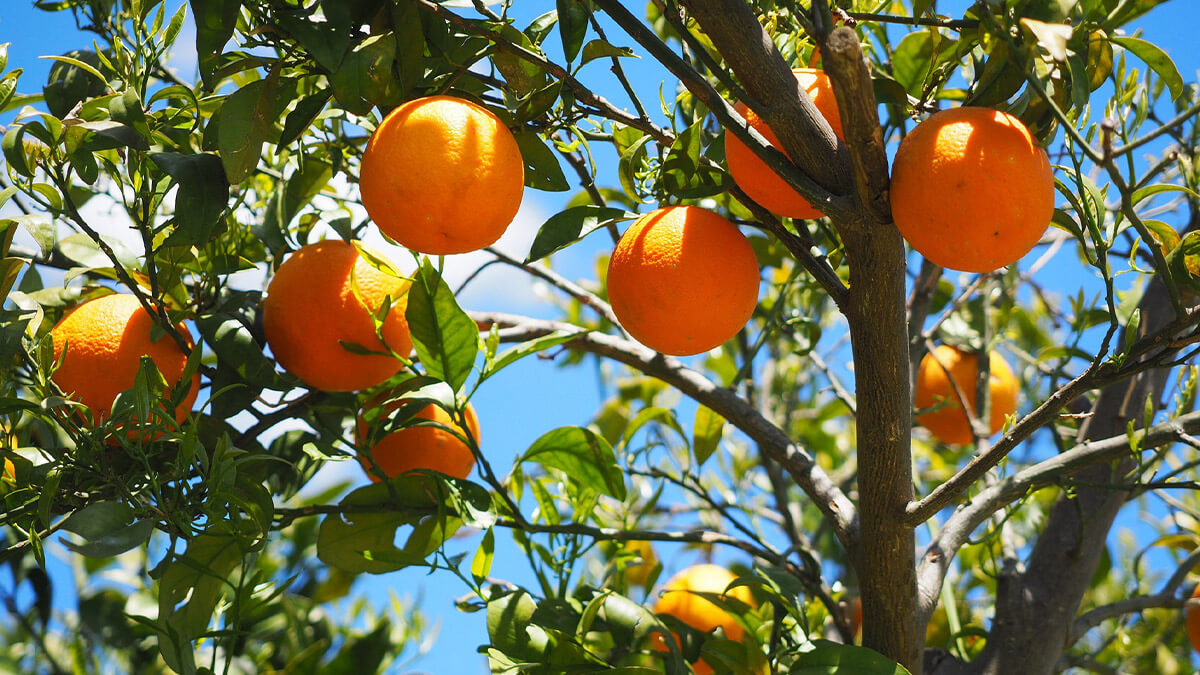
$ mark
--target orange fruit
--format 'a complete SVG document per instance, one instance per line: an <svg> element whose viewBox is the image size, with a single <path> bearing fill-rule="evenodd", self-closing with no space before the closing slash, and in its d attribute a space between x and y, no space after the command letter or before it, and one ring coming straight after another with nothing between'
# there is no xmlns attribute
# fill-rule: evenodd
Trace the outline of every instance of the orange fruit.
<svg viewBox="0 0 1200 675"><path fill-rule="evenodd" d="M736 184L753 200L768 210L778 215L801 219L820 218L823 214L793 189L732 133L725 132L726 161L729 171ZM829 78L824 71L808 68L793 70L801 87L805 91L828 122L838 138L843 138L840 115ZM753 129L759 132L775 147L780 147L778 138L762 119L742 102L735 107Z"/></svg>
<svg viewBox="0 0 1200 675"><path fill-rule="evenodd" d="M151 334L156 322L134 295L120 293L102 296L83 303L66 315L51 331L55 357L62 362L51 378L68 397L88 407L97 423L107 417L118 394L133 387L142 356L150 357L169 387L175 387L183 373L188 358L171 337L164 334L153 340ZM174 410L174 419L182 424L195 401L199 388L199 373L194 373L185 399ZM191 333L180 323L174 327L192 345Z"/></svg>
<svg viewBox="0 0 1200 675"><path fill-rule="evenodd" d="M696 206L676 206L654 210L635 221L622 236L610 259L607 276L608 296L615 314L631 335L645 345L668 355L692 355L717 347L733 337L750 318L757 303L759 272L757 260L749 242L731 222L711 211Z"/></svg>
<svg viewBox="0 0 1200 675"><path fill-rule="evenodd" d="M919 365L916 382L915 404L918 409L939 408L918 415L916 421L944 443L971 444L973 437L968 418L951 383L951 378L956 383L968 405L974 410L976 406L976 382L978 375L978 356L947 345L941 345L924 357ZM990 434L1002 429L1006 417L1016 410L1018 391L1016 379L1007 362L998 353L990 352L989 358Z"/></svg>
<svg viewBox="0 0 1200 675"><path fill-rule="evenodd" d="M1 484L11 487L16 485L16 471L14 463L9 458L4 458L3 465L3 472L0 476L0 484Z"/></svg>
<svg viewBox="0 0 1200 675"><path fill-rule="evenodd" d="M388 114L369 139L361 161L359 181L362 204L378 228L398 243L414 251L427 254L453 254L478 250L495 242L502 235L518 211L524 187L524 161L512 133L493 112L473 102L449 96L431 96L407 102Z"/></svg>
<svg viewBox="0 0 1200 675"><path fill-rule="evenodd" d="M894 223L912 247L932 262L951 269L979 273L993 271L1017 261L1034 247L1051 221L1054 209L1054 179L1047 155L1020 120L1006 113L980 107L961 107L937 112L915 127L901 142L893 163L891 198Z"/></svg>
<svg viewBox="0 0 1200 675"><path fill-rule="evenodd" d="M1185 626L1189 641L1192 647L1195 651L1200 652L1200 606L1187 606L1185 609ZM1200 599L1200 585L1198 585L1194 591L1191 597L1194 600Z"/></svg>
<svg viewBox="0 0 1200 675"><path fill-rule="evenodd" d="M653 609L654 613L673 616L694 629L708 633L720 626L729 640L740 641L744 635L744 630L733 616L697 593L709 593L722 594L736 578L730 571L717 565L709 564L700 564L682 570L667 581ZM750 590L747 586L739 586L729 591L726 595L749 605L753 600ZM702 675L713 673L713 668L700 659L693 667L695 674ZM667 651L667 647L657 633L653 646L656 651Z"/></svg>
<svg viewBox="0 0 1200 675"><path fill-rule="evenodd" d="M364 258L352 244L339 240L330 240L307 245L289 255L279 267L269 284L263 307L263 321L268 344L281 366L314 388L329 391L354 391L379 384L399 371L403 364L386 350L406 357L411 353L412 345L405 314L409 281L379 270ZM393 303L380 327L386 347L376 334L373 316L389 297ZM342 344L365 347L371 354L354 353Z"/></svg>
<svg viewBox="0 0 1200 675"><path fill-rule="evenodd" d="M406 427L385 436L367 452L389 479L416 469L432 470L461 479L466 478L475 466L475 459L469 446L447 430L431 426ZM430 403L413 417L432 421L456 430L464 436L468 435L442 407ZM472 406L468 403L463 412L471 436L477 444L481 441L477 416ZM356 430L357 442L361 445L368 441L368 426L360 415ZM373 472L371 462L360 454L359 460L370 479L375 483L381 479ZM388 406L389 411L399 405L398 401Z"/></svg>

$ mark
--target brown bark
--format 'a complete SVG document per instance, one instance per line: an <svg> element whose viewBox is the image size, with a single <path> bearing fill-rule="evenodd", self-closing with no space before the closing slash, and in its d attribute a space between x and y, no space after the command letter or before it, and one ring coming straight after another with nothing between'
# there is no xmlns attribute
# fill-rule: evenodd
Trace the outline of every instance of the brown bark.
<svg viewBox="0 0 1200 675"><path fill-rule="evenodd" d="M745 0L688 0L686 6L747 91L749 103L776 133L785 152L806 175L829 192L824 199L810 200L829 214L845 245L852 282L842 306L847 318L855 363L861 540L871 544L847 549L858 571L864 607L864 644L903 664L915 675L921 673L922 641L916 623L916 587L913 528L905 523L905 508L913 499L910 439L911 410L905 303L905 254L903 242L890 217L887 162L869 71L854 31L839 28L827 40L825 61L838 101L847 142L840 143L808 97L800 89L793 74ZM711 86L683 80L721 118L727 103L712 99ZM629 24L627 11L608 0L596 1L628 31L640 33L643 27ZM662 54L660 59L681 76L673 54ZM804 189L802 193L820 198L819 191Z"/></svg>
<svg viewBox="0 0 1200 675"><path fill-rule="evenodd" d="M845 146L840 145L830 126L807 95L801 90L795 76L776 48L771 36L760 25L752 7L744 0L688 0L685 5L736 75L751 99L745 102L756 111L778 137L783 150L802 171L835 196L852 193L850 165Z"/></svg>

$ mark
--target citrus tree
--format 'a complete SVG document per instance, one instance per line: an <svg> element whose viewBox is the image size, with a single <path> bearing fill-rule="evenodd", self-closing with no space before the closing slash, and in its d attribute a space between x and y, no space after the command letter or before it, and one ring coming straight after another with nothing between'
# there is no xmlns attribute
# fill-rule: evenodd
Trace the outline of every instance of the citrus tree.
<svg viewBox="0 0 1200 675"><path fill-rule="evenodd" d="M488 627L483 652L494 672L950 673L1187 672L1189 632L1200 643L1200 613L1184 622L1197 541L1196 289L1200 287L1197 91L1150 36L1126 30L1162 0L838 0L562 1L540 4L385 0L36 0L40 10L71 13L91 39L55 59L47 82L29 82L0 55L4 166L0 250L4 561L12 569L0 662L13 671L345 672L380 669L422 648L425 620L405 607L366 601L355 579L417 566L462 585L456 604ZM542 429L531 446L515 448L481 430L472 400L500 372L533 355L572 369L598 364L609 396L587 425ZM549 287L551 320L462 308L444 274L451 256L477 249ZM522 258L490 248L534 191L562 194ZM70 611L53 612L43 542L59 534L83 583ZM657 552L683 543L715 559L662 581ZM316 470L341 459L363 467L359 487L313 488ZM104 236L87 205L99 201L121 216L129 237ZM572 250L602 251L592 270L555 268ZM170 55L195 49L198 73L173 72ZM179 39L191 20L196 43Z"/></svg>

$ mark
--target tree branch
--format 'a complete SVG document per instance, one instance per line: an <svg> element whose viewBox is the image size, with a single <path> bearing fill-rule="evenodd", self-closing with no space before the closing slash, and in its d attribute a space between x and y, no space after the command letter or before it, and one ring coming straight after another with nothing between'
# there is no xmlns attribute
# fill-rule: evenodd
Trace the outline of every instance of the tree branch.
<svg viewBox="0 0 1200 675"><path fill-rule="evenodd" d="M814 457L792 441L785 433L732 391L718 386L673 358L662 355L631 341L609 335L587 331L570 324L496 313L471 313L472 318L482 326L500 325L500 339L505 342L523 341L559 331L579 333L565 346L609 358L672 385L691 398L715 411L761 446L769 455L785 469L825 516L839 540L850 553L858 549L857 519L854 505L816 463Z"/></svg>
<svg viewBox="0 0 1200 675"><path fill-rule="evenodd" d="M854 213L853 202L844 197L851 192L848 159L829 126L807 95L802 94L795 77L771 44L772 53L761 64L756 57L737 61L731 59L724 46L726 42L745 43L748 35L762 35L769 42L748 5L740 0L702 0L691 4L692 13L700 20L708 36L726 57L754 100L748 101L780 138L783 150L776 149L759 133L748 126L745 121L705 78L664 43L617 0L596 0L595 4L609 14L618 25L682 82L685 87L711 110L727 133L733 133L785 181L824 213L834 217L848 218ZM742 34L747 14L755 32ZM695 5L721 4L709 13ZM775 78L756 72L758 68L775 71ZM700 14L718 25L706 25ZM748 78L762 78L752 86ZM778 78L780 67L787 77ZM745 53L746 45L741 43L739 49Z"/></svg>
<svg viewBox="0 0 1200 675"><path fill-rule="evenodd" d="M1195 312L1189 311L1184 317L1171 323L1162 330L1141 339L1127 351L1121 367L1111 361L1096 360L1081 374L1055 392L1036 409L1023 418L999 441L988 450L975 458L953 476L937 487L926 497L909 505L907 509L907 521L912 524L924 522L952 502L988 470L997 464L1036 430L1050 423L1061 410L1083 394L1099 386L1117 382L1149 369L1162 366L1171 353L1177 350L1181 342L1177 336L1180 330L1192 327L1196 322Z"/></svg>
<svg viewBox="0 0 1200 675"><path fill-rule="evenodd" d="M856 35L852 29L840 26L830 34L824 45L825 63L837 101L858 195L864 207L877 223L891 223L889 190L890 180L886 151L869 69Z"/></svg>
<svg viewBox="0 0 1200 675"><path fill-rule="evenodd" d="M852 193L849 158L829 125L808 96L800 88L795 76L758 20L751 5L743 0L689 0L683 4L698 23L737 76L750 98L746 102L777 135L783 150L799 168L817 184L833 195L848 195ZM810 200L815 206L832 216L819 202Z"/></svg>
<svg viewBox="0 0 1200 675"><path fill-rule="evenodd" d="M1158 593L1126 599L1092 609L1079 616L1074 622L1066 644L1071 645L1078 641L1085 633L1109 619L1151 608L1182 608L1187 601L1183 598L1176 597L1175 593L1191 571L1200 561L1200 550L1196 550L1188 556Z"/></svg>
<svg viewBox="0 0 1200 675"><path fill-rule="evenodd" d="M1129 438L1123 433L1102 440L1084 441L1069 450L1001 479L986 488L954 512L928 546L918 569L920 607L923 617L931 614L937 603L942 581L956 552L965 544L975 529L998 510L1040 488L1058 483L1063 479L1089 466L1119 458L1129 453ZM1141 449L1150 450L1178 441L1180 434L1200 432L1200 412L1193 412L1151 427L1139 433Z"/></svg>

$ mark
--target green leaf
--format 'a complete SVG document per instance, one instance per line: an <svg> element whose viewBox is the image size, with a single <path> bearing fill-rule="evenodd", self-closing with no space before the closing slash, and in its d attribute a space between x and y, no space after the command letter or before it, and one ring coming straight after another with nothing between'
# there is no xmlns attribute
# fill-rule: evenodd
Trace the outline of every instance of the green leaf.
<svg viewBox="0 0 1200 675"><path fill-rule="evenodd" d="M255 341L251 332L240 320L230 314L208 314L196 318L195 322L203 339L213 350L222 366L228 366L247 382L262 387L266 387L275 384L276 377L272 363L263 353L263 347Z"/></svg>
<svg viewBox="0 0 1200 675"><path fill-rule="evenodd" d="M393 107L401 102L401 90L392 70L396 55L396 40L391 32L380 35L370 36L353 47L329 79L339 103L346 109L358 115L366 115L376 105L386 108Z"/></svg>
<svg viewBox="0 0 1200 675"><path fill-rule="evenodd" d="M686 444L687 437L677 420L673 410L657 406L647 406L638 412L636 416L628 422L622 435L621 444L626 446L642 427L652 422L657 422L666 426L675 431Z"/></svg>
<svg viewBox="0 0 1200 675"><path fill-rule="evenodd" d="M200 74L206 86L211 87L215 84L212 80L212 75L222 50L233 34L242 5L241 0L189 0L196 26L196 48L199 61Z"/></svg>
<svg viewBox="0 0 1200 675"><path fill-rule="evenodd" d="M53 221L45 214L34 213L15 217L12 220L20 224L36 242L44 256L50 256L54 249L56 238L56 228Z"/></svg>
<svg viewBox="0 0 1200 675"><path fill-rule="evenodd" d="M895 48L892 58L892 72L895 78L910 95L920 96L937 69L945 60L953 58L955 54L955 40L948 38L933 30L924 30L907 34Z"/></svg>
<svg viewBox="0 0 1200 675"><path fill-rule="evenodd" d="M347 495L340 503L347 511L330 515L323 520L318 531L317 551L320 561L348 572L380 574L419 564L459 528L462 521L451 510L443 506L444 491L438 479L427 475L407 475L358 489ZM405 525L413 528L402 549L395 546L397 530Z"/></svg>
<svg viewBox="0 0 1200 675"><path fill-rule="evenodd" d="M349 636L335 658L327 664L320 666L320 672L326 675L358 675L380 671L385 658L390 654L397 652L402 645L392 645L392 626L389 620L383 618L372 631L362 636Z"/></svg>
<svg viewBox="0 0 1200 675"><path fill-rule="evenodd" d="M0 80L0 111L5 110L12 99L15 93L18 80L24 69L18 68L4 75Z"/></svg>
<svg viewBox="0 0 1200 675"><path fill-rule="evenodd" d="M414 346L428 374L446 382L456 391L460 390L470 374L478 351L478 326L458 305L451 290L430 262L425 260L416 275L409 291L406 316Z"/></svg>
<svg viewBox="0 0 1200 675"><path fill-rule="evenodd" d="M8 165L20 175L30 178L34 176L33 168L29 163L23 138L26 128L24 124L13 124L6 131L0 144L0 148Z"/></svg>
<svg viewBox="0 0 1200 675"><path fill-rule="evenodd" d="M579 337L580 333L575 331L555 331L555 332L524 342L513 347L500 354L492 365L485 373L485 377L489 377L522 358L562 344Z"/></svg>
<svg viewBox="0 0 1200 675"><path fill-rule="evenodd" d="M1131 202L1135 205L1148 198L1155 195L1167 192L1180 192L1184 193L1188 196L1200 200L1200 195L1183 185L1165 184L1154 184L1135 190L1131 197Z"/></svg>
<svg viewBox="0 0 1200 675"><path fill-rule="evenodd" d="M520 131L514 135L522 154L525 166L525 186L545 191L566 191L570 187L563 173L557 157L535 132L528 131Z"/></svg>
<svg viewBox="0 0 1200 675"><path fill-rule="evenodd" d="M109 104L110 115L113 121L126 125L134 130L141 136L145 138L150 136L150 131L142 104L137 92L133 89L127 89L122 95L113 97Z"/></svg>
<svg viewBox="0 0 1200 675"><path fill-rule="evenodd" d="M306 156L301 161L300 168L279 185L268 205L266 220L275 223L281 231L285 231L299 212L313 200L326 187L333 176L333 166L322 159Z"/></svg>
<svg viewBox="0 0 1200 675"><path fill-rule="evenodd" d="M1121 45L1134 54L1156 72L1170 91L1172 99L1177 99L1184 94L1184 82L1175 64L1165 51L1150 42L1132 37L1111 37L1110 41Z"/></svg>
<svg viewBox="0 0 1200 675"><path fill-rule="evenodd" d="M635 217L637 214L630 213L622 209L610 208L588 204L567 209L548 218L539 229L525 262L530 263L541 259L582 239L592 232L615 222Z"/></svg>
<svg viewBox="0 0 1200 675"><path fill-rule="evenodd" d="M163 36L162 41L163 48L169 50L177 38L185 22L187 13L187 6L181 4L172 17Z"/></svg>
<svg viewBox="0 0 1200 675"><path fill-rule="evenodd" d="M398 78L399 96L404 99L411 98L413 91L420 82L424 74L425 68L424 56L426 44L420 9L410 3L392 4L392 23L395 36L396 48L395 56Z"/></svg>
<svg viewBox="0 0 1200 675"><path fill-rule="evenodd" d="M89 234L79 233L67 236L58 243L59 250L65 257L83 267L90 268L101 268L112 267L114 263ZM108 244L114 253L119 263L129 268L136 268L138 264L138 256L131 251L119 238L100 236Z"/></svg>
<svg viewBox="0 0 1200 675"><path fill-rule="evenodd" d="M552 638L543 628L533 623L533 617L539 606L529 593L522 589L488 601L487 616L488 633L493 646L508 655L521 660L540 660L552 646Z"/></svg>
<svg viewBox="0 0 1200 675"><path fill-rule="evenodd" d="M491 56L492 61L507 83L510 90L520 99L526 99L532 94L550 84L550 78L541 66L521 58L508 51L498 51ZM500 38L514 45L528 50L539 55L542 50L523 33L507 23L498 31Z"/></svg>
<svg viewBox="0 0 1200 675"><path fill-rule="evenodd" d="M578 0L557 0L556 4L559 22L559 31L566 60L569 63L575 59L586 36L588 25L589 12L586 6Z"/></svg>
<svg viewBox="0 0 1200 675"><path fill-rule="evenodd" d="M726 419L706 406L700 405L697 411L693 429L693 451L697 464L702 466L710 457L720 444Z"/></svg>
<svg viewBox="0 0 1200 675"><path fill-rule="evenodd" d="M709 169L702 163L702 139L706 133L703 127L703 121L698 121L677 135L676 139L669 148L661 166L662 183L671 194L690 199L696 199L713 196L722 191L721 173L715 170Z"/></svg>
<svg viewBox="0 0 1200 675"><path fill-rule="evenodd" d="M819 639L813 641L813 650L800 654L789 671L789 675L835 675L849 673L856 675L909 675L909 671L895 662L868 648L841 644L826 640Z"/></svg>
<svg viewBox="0 0 1200 675"><path fill-rule="evenodd" d="M558 20L558 14L557 10L550 10L536 17L526 28L523 32L533 44L540 45L545 38L551 31Z"/></svg>
<svg viewBox="0 0 1200 675"><path fill-rule="evenodd" d="M81 147L85 151L92 152L119 147L127 147L139 150L149 150L149 145L145 136L132 126L108 120L103 120L94 122L88 122L78 125L78 127L89 131L102 138L85 140Z"/></svg>
<svg viewBox="0 0 1200 675"><path fill-rule="evenodd" d="M217 147L229 184L236 185L249 176L259 163L263 145L274 121L274 113L278 78L270 76L265 79L251 82L226 98L217 115Z"/></svg>
<svg viewBox="0 0 1200 675"><path fill-rule="evenodd" d="M237 539L228 532L226 524L220 524L208 532L189 541L185 553L172 558L166 565L159 580L159 645L163 658L170 667L180 672L188 669L185 664L193 666L194 653L189 643L205 631L213 618L217 603L228 586L227 578L242 559L244 553Z"/></svg>
<svg viewBox="0 0 1200 675"><path fill-rule="evenodd" d="M629 57L638 58L636 53L630 47L620 47L613 45L602 39L593 39L586 44L583 48L582 53L581 65L588 63L596 59L610 57Z"/></svg>
<svg viewBox="0 0 1200 675"><path fill-rule="evenodd" d="M647 135L640 135L621 150L618 165L618 176L623 190L630 200L637 202L641 201L641 196L638 191L639 175L644 170L648 160L648 154L645 146L653 139ZM621 131L614 131L614 139L620 141Z"/></svg>
<svg viewBox="0 0 1200 675"><path fill-rule="evenodd" d="M278 141L279 146L287 146L300 138L324 109L332 94L331 90L322 90L302 98L297 102L291 113L288 114L285 120L283 130Z"/></svg>
<svg viewBox="0 0 1200 675"><path fill-rule="evenodd" d="M546 433L534 442L520 459L521 463L531 461L546 467L564 472L569 479L580 485L621 500L625 499L626 491L623 474L617 463L612 448L605 439L589 429L578 427L562 427Z"/></svg>
<svg viewBox="0 0 1200 675"><path fill-rule="evenodd" d="M1070 25L1058 23L1048 23L1029 18L1022 18L1020 21L1021 27L1031 35L1041 48L1045 50L1054 61L1061 63L1067 61L1067 44L1073 33L1073 29Z"/></svg>
<svg viewBox="0 0 1200 675"><path fill-rule="evenodd" d="M214 233L228 204L229 196L228 190L229 186L221 159L211 153L183 154L160 152L149 154L150 159L177 182L179 188L175 201L175 223L178 229L172 237L186 244L203 243L209 241Z"/></svg>
<svg viewBox="0 0 1200 675"><path fill-rule="evenodd" d="M28 262L26 259L15 257L0 258L0 304L2 304L12 289L23 266Z"/></svg>
<svg viewBox="0 0 1200 675"><path fill-rule="evenodd" d="M472 561L471 569L471 573L477 583L481 583L489 576L494 555L494 529L488 528L485 533L480 545Z"/></svg>
<svg viewBox="0 0 1200 675"><path fill-rule="evenodd" d="M1200 231L1191 231L1184 235L1181 241L1166 257L1167 266L1177 283L1194 291L1200 290Z"/></svg>
<svg viewBox="0 0 1200 675"><path fill-rule="evenodd" d="M155 521L147 519L134 521L134 512L124 503L112 501L95 502L69 516L61 523L61 528L81 536L87 543L79 544L64 540L64 544L72 551L88 557L112 557L129 550L146 542L154 529Z"/></svg>

